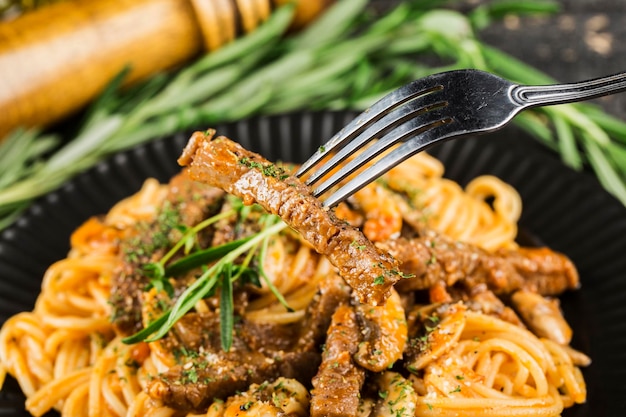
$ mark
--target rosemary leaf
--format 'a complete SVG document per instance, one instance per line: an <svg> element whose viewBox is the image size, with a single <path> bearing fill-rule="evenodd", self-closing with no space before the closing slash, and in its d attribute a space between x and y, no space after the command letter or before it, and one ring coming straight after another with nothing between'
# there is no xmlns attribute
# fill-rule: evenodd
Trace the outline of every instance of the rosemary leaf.
<svg viewBox="0 0 626 417"><path fill-rule="evenodd" d="M222 349L225 351L229 351L232 345L234 325L233 309L233 284L231 279L232 277L232 265L228 265L221 274L220 309L220 337Z"/></svg>
<svg viewBox="0 0 626 417"><path fill-rule="evenodd" d="M582 133L585 138L583 143L588 155L590 163L597 175L598 179L602 185L624 204L626 205L626 186L623 180L612 166L610 161L595 140L586 133Z"/></svg>
<svg viewBox="0 0 626 417"><path fill-rule="evenodd" d="M122 339L122 342L126 344L133 344L141 342L148 339L151 335L157 331L167 320L170 311L167 311L141 330L132 335Z"/></svg>
<svg viewBox="0 0 626 417"><path fill-rule="evenodd" d="M558 139L558 148L563 161L572 168L579 170L582 168L582 163L572 128L562 117L556 116L552 117Z"/></svg>
<svg viewBox="0 0 626 417"><path fill-rule="evenodd" d="M165 270L165 276L176 276L219 259L250 240L250 237L249 237L225 243L221 245L212 247L192 253L170 264Z"/></svg>

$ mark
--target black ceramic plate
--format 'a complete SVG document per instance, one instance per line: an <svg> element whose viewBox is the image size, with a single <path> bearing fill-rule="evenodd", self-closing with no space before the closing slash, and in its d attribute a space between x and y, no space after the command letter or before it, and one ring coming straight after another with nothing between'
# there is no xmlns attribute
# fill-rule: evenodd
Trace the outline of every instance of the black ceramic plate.
<svg viewBox="0 0 626 417"><path fill-rule="evenodd" d="M575 331L573 345L591 356L594 363L583 371L588 385L588 403L566 411L565 416L623 417L626 413L626 208L604 191L591 176L571 171L537 146L533 140L514 130L507 130L490 136L451 141L430 150L445 163L448 176L464 184L478 174L494 174L515 186L522 195L524 207L520 228L552 248L568 254L579 268L583 285L580 291L565 294L561 299L565 314ZM138 190L144 179L151 176L164 181L178 171L176 160L190 135L184 134L154 142L120 154L68 182L65 186L41 199L13 226L0 234L0 324L17 312L31 309L38 293L42 275L49 264L64 257L67 252L70 233L89 216L105 212L118 200ZM354 115L343 113L306 113L256 119L218 127L218 133L226 135L272 160L301 162L319 146L319 141L328 138ZM0 416L25 416L22 394L13 378L9 378L0 394Z"/></svg>

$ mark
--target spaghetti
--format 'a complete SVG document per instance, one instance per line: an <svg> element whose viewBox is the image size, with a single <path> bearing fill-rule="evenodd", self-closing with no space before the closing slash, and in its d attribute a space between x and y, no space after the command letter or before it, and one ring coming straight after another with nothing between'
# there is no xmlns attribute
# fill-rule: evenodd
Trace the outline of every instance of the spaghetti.
<svg viewBox="0 0 626 417"><path fill-rule="evenodd" d="M71 235L71 249L66 258L50 266L42 280L42 289L32 312L19 313L5 322L0 332L0 385L6 373L16 378L27 399L26 410L38 417L53 409L66 416L190 416L276 415L283 414L309 416L311 393L308 382L282 376L265 382L252 384L245 390L213 401L205 410L180 410L167 405L148 387L154 378L174 365L172 353L160 342L125 344L112 323L114 311L109 300L113 277L122 266L120 242L132 235L135 225L155 221L166 200L169 187L148 179L139 192L115 205L106 216L89 219ZM406 310L406 320L396 320L397 325L385 340L414 349L403 357L400 350L388 364L367 376L355 415L364 416L532 415L557 416L566 407L586 401L585 385L579 367L590 363L587 357L571 348L537 336L523 326L469 307L462 301L438 304L420 303L401 304L400 296L393 296L393 312ZM522 202L515 190L495 177L478 177L464 189L443 177L443 165L423 152L389 172L382 180L357 193L350 204L337 207L337 215L362 228L372 242L399 238L406 223L433 229L453 239L477 245L486 251L518 248L515 239ZM268 283L253 288L244 319L259 323L282 325L302 323L321 283L338 279L334 266L291 232L273 236L263 262L268 281L283 295L290 311L277 301ZM212 310L210 299L197 302L194 311L201 313ZM375 322L386 315L382 313L361 312ZM159 294L153 287L144 297L157 301Z"/></svg>

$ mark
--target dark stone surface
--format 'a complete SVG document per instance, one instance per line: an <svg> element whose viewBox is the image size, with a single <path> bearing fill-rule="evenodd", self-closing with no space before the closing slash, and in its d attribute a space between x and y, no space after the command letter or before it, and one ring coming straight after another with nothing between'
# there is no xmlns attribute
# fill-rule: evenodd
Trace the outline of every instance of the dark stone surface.
<svg viewBox="0 0 626 417"><path fill-rule="evenodd" d="M626 0L555 0L560 6L560 10L553 15L510 17L495 22L478 34L483 41L504 51L549 75L559 82L569 82L585 80L626 70ZM626 93L595 100L608 111L619 117L626 119ZM498 0L460 0L454 5L460 10L467 10L482 4L492 3ZM400 2L400 0L371 0L378 7L384 9Z"/></svg>
<svg viewBox="0 0 626 417"><path fill-rule="evenodd" d="M526 16L519 18L507 18L490 26L479 34L481 39L530 64L561 82L569 82L597 77L626 70L626 0L560 0L561 9L558 13L548 16ZM597 100L604 108L617 116L626 118L626 93ZM466 0L465 4L475 4L480 2Z"/></svg>

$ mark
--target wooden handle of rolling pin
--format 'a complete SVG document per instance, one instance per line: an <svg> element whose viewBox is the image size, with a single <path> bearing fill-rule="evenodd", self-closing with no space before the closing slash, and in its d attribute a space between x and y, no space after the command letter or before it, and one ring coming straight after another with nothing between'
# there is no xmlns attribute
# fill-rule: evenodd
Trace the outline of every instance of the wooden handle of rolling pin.
<svg viewBox="0 0 626 417"><path fill-rule="evenodd" d="M125 83L132 83L158 72L179 66L205 50L213 50L233 40L236 36L253 30L271 14L271 0L64 0L23 15L12 21L0 23L0 140L9 132L18 127L45 127L78 110L95 98L112 79L126 66L132 68ZM302 25L314 17L328 4L328 0L303 0L299 2L294 24Z"/></svg>

